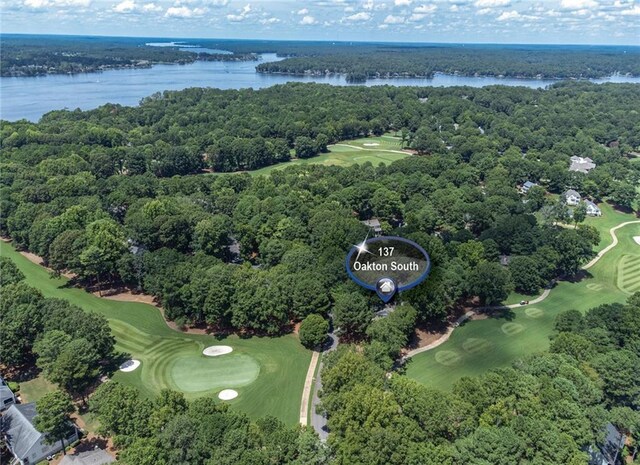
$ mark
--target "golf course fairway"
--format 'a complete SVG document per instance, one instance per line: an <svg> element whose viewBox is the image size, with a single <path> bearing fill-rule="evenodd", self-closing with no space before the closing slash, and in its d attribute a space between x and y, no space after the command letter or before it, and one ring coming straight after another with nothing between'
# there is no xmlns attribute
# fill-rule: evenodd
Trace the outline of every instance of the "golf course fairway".
<svg viewBox="0 0 640 465"><path fill-rule="evenodd" d="M43 267L28 260L9 243L0 242L0 255L10 258L24 274L28 284L38 289L44 296L65 299L87 311L102 314L107 318L116 340L116 349L141 362L140 366L131 372L116 371L112 379L137 387L142 395L151 397L165 387L183 392L187 398L210 396L217 398L218 393L225 389L233 389L239 394L236 398L225 402L255 418L272 415L291 425L298 422L300 400L311 353L302 347L296 336L290 335L274 338L262 337L242 338L231 336L219 339L209 335L181 333L168 327L159 310L148 304L110 300L95 296L81 289L69 286L67 278L55 278ZM233 352L215 357L206 357L202 352L206 346L224 344L233 348Z"/></svg>
<svg viewBox="0 0 640 465"><path fill-rule="evenodd" d="M551 291L546 299L534 305L505 310L484 319L467 321L454 330L448 340L434 349L415 355L408 361L406 375L428 386L444 389L449 389L460 377L480 375L491 369L508 366L518 358L548 349L556 315L565 310L576 309L584 312L591 308L605 303L624 302L633 291L640 288L640 247L633 238L640 235L640 223L633 223L619 228L615 233L619 242L585 273L585 277L578 282L561 281ZM601 232L603 245L612 241L609 233ZM636 220L630 215L621 215L620 223Z"/></svg>

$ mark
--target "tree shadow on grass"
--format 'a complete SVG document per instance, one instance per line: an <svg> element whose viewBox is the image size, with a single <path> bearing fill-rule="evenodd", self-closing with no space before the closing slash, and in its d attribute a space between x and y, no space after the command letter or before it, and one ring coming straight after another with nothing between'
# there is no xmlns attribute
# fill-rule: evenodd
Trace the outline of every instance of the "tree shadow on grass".
<svg viewBox="0 0 640 465"><path fill-rule="evenodd" d="M504 319L508 321L514 320L516 315L512 308L505 307L486 309L481 312L489 318L496 319Z"/></svg>

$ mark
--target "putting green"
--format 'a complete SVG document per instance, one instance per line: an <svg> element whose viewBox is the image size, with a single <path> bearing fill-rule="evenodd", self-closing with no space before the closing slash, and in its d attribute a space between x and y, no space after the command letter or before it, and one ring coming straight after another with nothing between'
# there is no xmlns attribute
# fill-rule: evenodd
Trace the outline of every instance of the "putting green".
<svg viewBox="0 0 640 465"><path fill-rule="evenodd" d="M233 388L249 385L258 378L260 368L259 364L250 356L242 354L231 354L214 358L201 356L184 356L174 358L169 374L180 391L192 393L206 392L212 389Z"/></svg>

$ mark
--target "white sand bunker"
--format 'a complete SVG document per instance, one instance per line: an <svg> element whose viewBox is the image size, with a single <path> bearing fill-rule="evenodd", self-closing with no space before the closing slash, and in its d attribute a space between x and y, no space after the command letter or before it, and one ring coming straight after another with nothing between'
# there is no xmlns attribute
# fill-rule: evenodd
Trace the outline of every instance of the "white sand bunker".
<svg viewBox="0 0 640 465"><path fill-rule="evenodd" d="M140 366L141 362L138 360L133 359L127 361L120 365L119 370L123 372L131 372L138 368Z"/></svg>
<svg viewBox="0 0 640 465"><path fill-rule="evenodd" d="M362 145L370 147L371 146L378 146L381 144L377 143L365 143Z"/></svg>
<svg viewBox="0 0 640 465"><path fill-rule="evenodd" d="M202 355L213 357L227 354L232 352L233 351L232 347L228 346L221 345L219 346L210 346L204 349L202 353L204 354Z"/></svg>
<svg viewBox="0 0 640 465"><path fill-rule="evenodd" d="M237 391L230 389L226 389L221 391L218 395L219 399L224 400L231 400L237 397L238 395Z"/></svg>
<svg viewBox="0 0 640 465"><path fill-rule="evenodd" d="M640 236L636 236L633 238L635 242L639 245L640 245Z"/></svg>

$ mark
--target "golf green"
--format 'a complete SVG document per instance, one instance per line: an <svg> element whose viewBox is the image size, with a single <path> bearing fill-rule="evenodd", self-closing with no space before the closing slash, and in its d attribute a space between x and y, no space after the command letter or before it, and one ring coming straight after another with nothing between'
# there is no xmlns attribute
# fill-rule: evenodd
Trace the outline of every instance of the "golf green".
<svg viewBox="0 0 640 465"><path fill-rule="evenodd" d="M233 388L245 386L256 380L260 371L260 367L256 360L246 354L232 354L216 357L194 356L188 355L174 358L169 374L179 390L192 393L203 392L213 389Z"/></svg>

